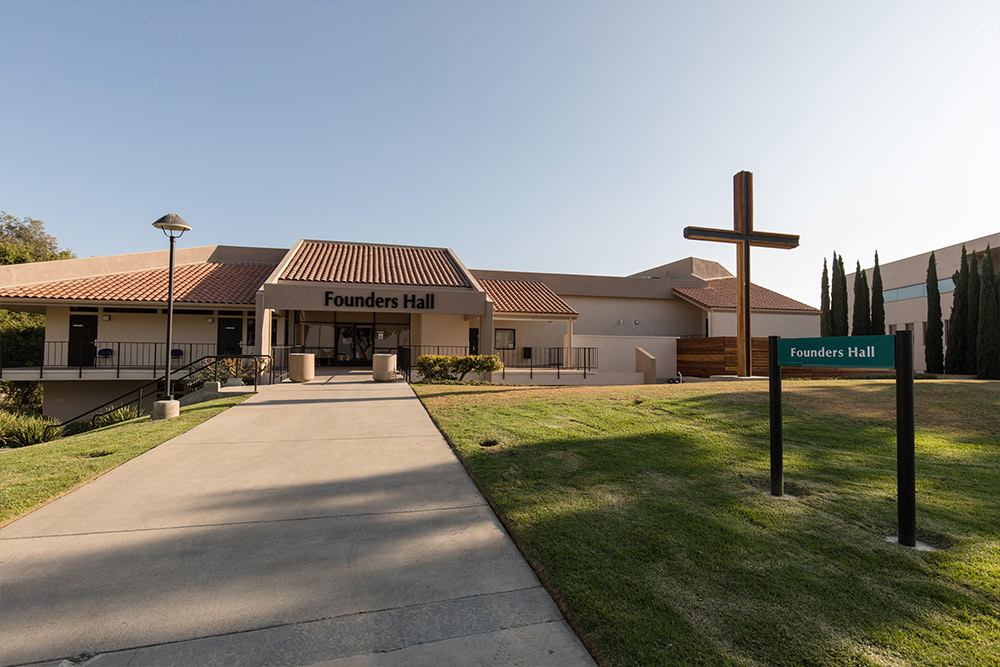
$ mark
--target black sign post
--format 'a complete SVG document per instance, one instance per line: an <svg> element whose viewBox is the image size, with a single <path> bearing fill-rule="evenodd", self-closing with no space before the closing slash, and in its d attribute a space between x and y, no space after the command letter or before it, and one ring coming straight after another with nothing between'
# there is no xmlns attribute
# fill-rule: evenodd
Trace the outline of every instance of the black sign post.
<svg viewBox="0 0 1000 667"><path fill-rule="evenodd" d="M897 474L898 544L915 548L915 436L912 331L897 331L894 337L883 336L794 339L781 339L777 336L769 336L770 464L770 491L773 496L783 496L783 449L781 387L781 368L785 366L804 367L828 367L895 368L896 380L897 446Z"/></svg>
<svg viewBox="0 0 1000 667"><path fill-rule="evenodd" d="M897 439L897 484L898 542L903 545L912 547L916 546L915 530L915 436L912 331L898 331L895 336Z"/></svg>
<svg viewBox="0 0 1000 667"><path fill-rule="evenodd" d="M781 383L781 371L778 362L778 336L770 336L768 341L769 347L769 393L770 415L770 494L779 497L783 495L783 443L782 420Z"/></svg>

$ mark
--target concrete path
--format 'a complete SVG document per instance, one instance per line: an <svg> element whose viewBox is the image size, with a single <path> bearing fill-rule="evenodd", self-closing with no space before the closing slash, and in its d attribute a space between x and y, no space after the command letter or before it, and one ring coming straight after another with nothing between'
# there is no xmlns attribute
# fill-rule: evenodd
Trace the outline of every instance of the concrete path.
<svg viewBox="0 0 1000 667"><path fill-rule="evenodd" d="M0 664L85 664L91 667L127 665L590 665L594 664L406 384L375 384L368 372L319 377L312 383L265 386L258 395L0 530Z"/></svg>

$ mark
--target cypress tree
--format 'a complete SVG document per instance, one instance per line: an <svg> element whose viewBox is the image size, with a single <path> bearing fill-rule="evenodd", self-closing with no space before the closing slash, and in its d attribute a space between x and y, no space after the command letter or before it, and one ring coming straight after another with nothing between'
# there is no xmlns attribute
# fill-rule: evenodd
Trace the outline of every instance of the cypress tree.
<svg viewBox="0 0 1000 667"><path fill-rule="evenodd" d="M943 325L935 255L932 251L929 261L927 271L927 321L924 344L926 371L930 373L943 373Z"/></svg>
<svg viewBox="0 0 1000 667"><path fill-rule="evenodd" d="M840 335L845 336L849 336L848 323L848 305L846 275L843 257L841 254L837 259L838 263L839 279L839 283L838 290L841 295L841 300L840 311L838 315Z"/></svg>
<svg viewBox="0 0 1000 667"><path fill-rule="evenodd" d="M876 250L872 282L871 311L871 320L870 333L873 335L885 335L885 318L883 284L879 264L878 255Z"/></svg>
<svg viewBox="0 0 1000 667"><path fill-rule="evenodd" d="M832 335L831 331L830 294L828 268L826 259L824 257L824 261L821 285L821 306L820 335L823 337L828 337Z"/></svg>
<svg viewBox="0 0 1000 667"><path fill-rule="evenodd" d="M860 266L859 260L856 267L856 272L854 282L854 296L852 320L852 336L860 336L869 335L870 325L870 307L868 285L866 273Z"/></svg>
<svg viewBox="0 0 1000 667"><path fill-rule="evenodd" d="M843 272L843 260L834 253L833 261L831 293L831 316L830 326L832 336L848 336L847 317L847 302L846 277Z"/></svg>
<svg viewBox="0 0 1000 667"><path fill-rule="evenodd" d="M978 376L982 379L1000 379L1000 297L997 292L993 263L989 245L987 247L981 270L980 303L978 322L977 351L977 360Z"/></svg>
<svg viewBox="0 0 1000 667"><path fill-rule="evenodd" d="M969 257L969 270L966 283L967 299L966 322L966 357L965 374L978 374L977 350L978 322L981 278L977 258L974 251Z"/></svg>
<svg viewBox="0 0 1000 667"><path fill-rule="evenodd" d="M954 374L964 374L966 370L967 346L967 314L968 304L966 283L968 279L968 262L966 249L963 245L960 267L953 276L954 285L953 300L949 326L947 349L947 372Z"/></svg>

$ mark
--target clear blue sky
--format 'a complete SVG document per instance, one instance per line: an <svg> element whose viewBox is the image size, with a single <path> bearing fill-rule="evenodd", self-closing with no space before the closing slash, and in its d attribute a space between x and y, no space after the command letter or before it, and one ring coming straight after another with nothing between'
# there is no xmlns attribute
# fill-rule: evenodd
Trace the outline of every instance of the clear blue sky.
<svg viewBox="0 0 1000 667"><path fill-rule="evenodd" d="M869 266L877 249L883 262L1000 231L1000 1L687 2L498 1L97 1L2 0L0 4L0 208L16 216L40 218L63 245L84 256L163 249L166 241L149 225L166 212L179 213L195 228L180 241L183 245L238 244L287 247L300 238L448 246L470 267L622 275L692 255L718 260L735 272L733 246L682 239L686 225L732 227L732 174L744 169L754 172L756 229L802 235L797 250L754 249L753 281L818 306L822 259L838 250L851 271L857 259Z"/></svg>

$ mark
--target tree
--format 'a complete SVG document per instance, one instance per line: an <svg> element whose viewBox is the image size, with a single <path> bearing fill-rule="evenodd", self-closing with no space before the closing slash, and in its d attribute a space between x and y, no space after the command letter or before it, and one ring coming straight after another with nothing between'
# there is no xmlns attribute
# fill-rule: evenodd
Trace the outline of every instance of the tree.
<svg viewBox="0 0 1000 667"><path fill-rule="evenodd" d="M943 324L935 254L933 251L929 259L926 282L927 296L927 321L924 344L926 371L930 373L942 373L944 369L943 340Z"/></svg>
<svg viewBox="0 0 1000 667"><path fill-rule="evenodd" d="M821 285L821 306L820 335L823 337L828 337L832 335L831 330L830 293L828 268L826 259L824 257L824 261Z"/></svg>
<svg viewBox="0 0 1000 667"><path fill-rule="evenodd" d="M0 212L0 264L4 265L74 258L72 251L59 248L56 238L46 233L42 221L27 217L20 219L5 212Z"/></svg>
<svg viewBox="0 0 1000 667"><path fill-rule="evenodd" d="M981 277L977 343L977 367L979 379L1000 379L1000 296L997 292L995 276L990 247L987 246L981 270Z"/></svg>
<svg viewBox="0 0 1000 667"><path fill-rule="evenodd" d="M877 251L876 250L872 281L871 314L871 320L870 333L873 335L885 335L885 318L883 284L880 269Z"/></svg>
<svg viewBox="0 0 1000 667"><path fill-rule="evenodd" d="M977 347L980 288L981 283L978 262L975 252L972 252L969 257L969 271L966 285L967 291L966 332L966 361L965 374L978 374Z"/></svg>
<svg viewBox="0 0 1000 667"><path fill-rule="evenodd" d="M952 308L949 324L946 368L948 373L957 374L964 374L966 370L967 348L967 322L968 298L966 285L969 271L966 247L962 247L960 269L953 274L954 287Z"/></svg>
<svg viewBox="0 0 1000 667"><path fill-rule="evenodd" d="M833 263L833 273L831 289L831 335L836 336L848 336L847 313L848 309L847 300L846 277L844 273L843 259L834 252Z"/></svg>
<svg viewBox="0 0 1000 667"><path fill-rule="evenodd" d="M861 267L859 260L856 266L856 270L853 289L854 289L854 298L852 320L852 336L860 336L869 335L870 327L870 306L868 284L866 273Z"/></svg>
<svg viewBox="0 0 1000 667"><path fill-rule="evenodd" d="M0 212L0 265L67 259L75 257L71 251L59 248L56 238L45 232L42 221L30 218L19 219L5 212ZM39 363L38 355L44 344L45 315L0 310L0 362L7 366L33 366ZM32 411L41 410L41 384L37 382L0 382L0 390L5 404L16 409Z"/></svg>

